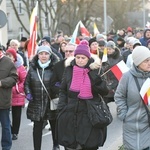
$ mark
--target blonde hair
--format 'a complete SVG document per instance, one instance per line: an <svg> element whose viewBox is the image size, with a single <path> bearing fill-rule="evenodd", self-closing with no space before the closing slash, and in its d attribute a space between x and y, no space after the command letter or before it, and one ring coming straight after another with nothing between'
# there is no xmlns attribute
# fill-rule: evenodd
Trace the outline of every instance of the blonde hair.
<svg viewBox="0 0 150 150"><path fill-rule="evenodd" d="M14 39L13 38L10 42L10 47L12 44L13 43L17 44L18 48L20 45L20 44L18 40Z"/></svg>

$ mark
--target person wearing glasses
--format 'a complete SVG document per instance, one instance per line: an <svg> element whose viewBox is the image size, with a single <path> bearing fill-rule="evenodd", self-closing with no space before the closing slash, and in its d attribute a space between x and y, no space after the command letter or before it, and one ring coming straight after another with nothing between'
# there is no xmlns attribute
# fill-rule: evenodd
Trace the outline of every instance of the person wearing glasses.
<svg viewBox="0 0 150 150"><path fill-rule="evenodd" d="M74 57L74 53L76 46L76 44L68 43L65 47L64 54L65 52L65 58L57 63L54 67L53 74L51 82L51 84L53 88L55 94L59 95L59 86L60 86L63 74L66 64L66 60L69 59L75 58Z"/></svg>

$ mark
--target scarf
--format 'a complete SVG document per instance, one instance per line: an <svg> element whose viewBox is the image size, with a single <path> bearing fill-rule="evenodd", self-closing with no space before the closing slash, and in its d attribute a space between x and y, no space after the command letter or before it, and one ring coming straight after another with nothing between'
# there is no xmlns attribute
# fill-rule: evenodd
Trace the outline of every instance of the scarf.
<svg viewBox="0 0 150 150"><path fill-rule="evenodd" d="M93 98L92 92L91 89L91 82L88 74L89 70L90 69L81 68L77 66L74 66L73 69L73 74L71 83L70 90L75 92L79 92L78 97L78 98L85 99L89 99Z"/></svg>
<svg viewBox="0 0 150 150"><path fill-rule="evenodd" d="M93 54L97 54L97 50L91 50L89 51Z"/></svg>
<svg viewBox="0 0 150 150"><path fill-rule="evenodd" d="M50 60L43 64L43 62L42 64L40 60L38 60L38 63L40 67L44 69L49 66L49 65L51 61L52 60Z"/></svg>

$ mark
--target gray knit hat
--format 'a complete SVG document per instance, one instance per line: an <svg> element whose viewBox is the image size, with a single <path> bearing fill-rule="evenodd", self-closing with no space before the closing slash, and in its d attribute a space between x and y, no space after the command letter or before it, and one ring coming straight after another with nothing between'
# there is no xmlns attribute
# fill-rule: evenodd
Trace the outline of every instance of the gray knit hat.
<svg viewBox="0 0 150 150"><path fill-rule="evenodd" d="M116 44L112 41L108 41L106 45L106 47L111 47L109 48L115 49L116 48Z"/></svg>
<svg viewBox="0 0 150 150"><path fill-rule="evenodd" d="M52 51L50 47L48 46L41 45L43 46L39 46L37 50L37 54L41 53L42 52L46 52L50 54L52 53Z"/></svg>
<svg viewBox="0 0 150 150"><path fill-rule="evenodd" d="M136 47L135 47L132 53L132 55L133 63L137 66L142 63L142 62L148 58L150 58L150 51L147 47L143 46L138 46Z"/></svg>

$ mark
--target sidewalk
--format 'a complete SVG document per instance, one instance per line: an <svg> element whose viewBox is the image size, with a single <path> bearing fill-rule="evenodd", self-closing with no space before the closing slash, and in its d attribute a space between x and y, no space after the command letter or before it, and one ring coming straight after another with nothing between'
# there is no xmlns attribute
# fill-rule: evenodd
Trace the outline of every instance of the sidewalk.
<svg viewBox="0 0 150 150"><path fill-rule="evenodd" d="M107 146L104 145L104 147L98 149L101 150L118 150L121 145L122 147L122 136L119 137L113 140L115 141L112 143L111 142L109 146L108 143L110 142L107 142Z"/></svg>
<svg viewBox="0 0 150 150"><path fill-rule="evenodd" d="M103 147L99 148L99 150L118 150L121 145L122 147L123 142L122 144L122 121L121 121L117 118L116 107L115 103L113 102L108 104L113 117L113 121L107 128L107 138L105 143Z"/></svg>

